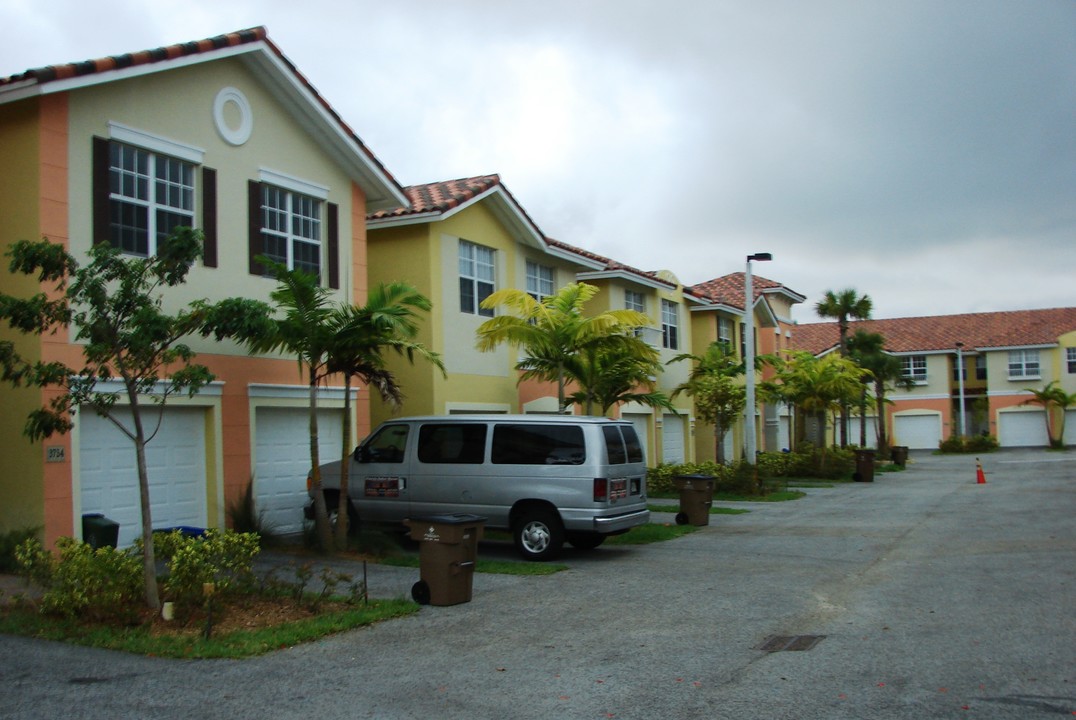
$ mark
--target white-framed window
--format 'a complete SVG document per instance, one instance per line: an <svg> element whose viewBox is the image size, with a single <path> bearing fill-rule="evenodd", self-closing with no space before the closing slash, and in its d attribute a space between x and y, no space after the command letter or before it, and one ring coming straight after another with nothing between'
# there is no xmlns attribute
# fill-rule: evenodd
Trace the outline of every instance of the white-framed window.
<svg viewBox="0 0 1076 720"><path fill-rule="evenodd" d="M527 293L540 302L545 298L554 294L555 287L554 276L554 269L528 260L526 264L526 285Z"/></svg>
<svg viewBox="0 0 1076 720"><path fill-rule="evenodd" d="M158 242L168 237L177 226L194 227L194 164L186 161L116 141L108 142L109 160L109 241L124 253L145 257L155 254Z"/></svg>
<svg viewBox="0 0 1076 720"><path fill-rule="evenodd" d="M987 379L987 363L985 354L977 354L975 360L975 374L976 380L983 381Z"/></svg>
<svg viewBox="0 0 1076 720"><path fill-rule="evenodd" d="M1032 379L1040 377L1040 371L1039 350L1009 350L1008 369L1010 379Z"/></svg>
<svg viewBox="0 0 1076 720"><path fill-rule="evenodd" d="M1068 347L1066 350L1066 358L1067 372L1070 374L1076 374L1076 347Z"/></svg>
<svg viewBox="0 0 1076 720"><path fill-rule="evenodd" d="M494 316L494 310L480 307L481 302L495 291L495 250L461 239L459 243L459 271L460 305L461 312L490 317Z"/></svg>
<svg viewBox="0 0 1076 720"><path fill-rule="evenodd" d="M731 354L734 341L734 324L731 318L718 316L717 321L717 339L726 352Z"/></svg>
<svg viewBox="0 0 1076 720"><path fill-rule="evenodd" d="M679 345L678 330L678 304L662 298L661 303L662 333L662 343L664 348L673 350L678 349Z"/></svg>
<svg viewBox="0 0 1076 720"><path fill-rule="evenodd" d="M911 356L904 356L901 358L902 366L902 375L918 383L925 383L927 380L927 361L925 355L915 355Z"/></svg>
<svg viewBox="0 0 1076 720"><path fill-rule="evenodd" d="M266 256L292 270L301 270L321 277L322 201L308 195L267 184L262 184L261 233L264 245L263 251Z"/></svg>
<svg viewBox="0 0 1076 720"><path fill-rule="evenodd" d="M645 314L646 308L645 296L643 293L631 290L625 290L625 309L631 310Z"/></svg>

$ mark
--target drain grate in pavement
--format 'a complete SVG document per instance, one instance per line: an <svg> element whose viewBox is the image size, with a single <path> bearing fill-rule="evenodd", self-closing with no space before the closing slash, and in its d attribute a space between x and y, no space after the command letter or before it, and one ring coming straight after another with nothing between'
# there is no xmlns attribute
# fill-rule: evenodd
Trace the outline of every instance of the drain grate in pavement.
<svg viewBox="0 0 1076 720"><path fill-rule="evenodd" d="M801 651L807 651L812 649L827 636L823 635L797 635L791 636L775 635L769 637L760 645L756 649L766 652Z"/></svg>

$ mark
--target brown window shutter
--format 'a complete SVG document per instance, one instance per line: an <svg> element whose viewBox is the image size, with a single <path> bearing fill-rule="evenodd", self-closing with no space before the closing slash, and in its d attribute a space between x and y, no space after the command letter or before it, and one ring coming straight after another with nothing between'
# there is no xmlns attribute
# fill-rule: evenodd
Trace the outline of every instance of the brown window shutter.
<svg viewBox="0 0 1076 720"><path fill-rule="evenodd" d="M265 268L255 259L264 253L264 245L261 234L262 224L261 212L262 196L262 184L256 181L248 181L248 234L249 274L265 276Z"/></svg>
<svg viewBox="0 0 1076 720"><path fill-rule="evenodd" d="M328 203L327 224L327 249L328 281L329 287L333 289L339 289L340 285L339 270L339 233L338 204Z"/></svg>
<svg viewBox="0 0 1076 720"><path fill-rule="evenodd" d="M101 242L110 242L110 159L109 152L110 140L94 136L92 152L92 231L91 245Z"/></svg>
<svg viewBox="0 0 1076 720"><path fill-rule="evenodd" d="M217 185L216 172L213 168L202 167L202 228L204 236L203 255L203 266L214 268L218 266L217 205Z"/></svg>

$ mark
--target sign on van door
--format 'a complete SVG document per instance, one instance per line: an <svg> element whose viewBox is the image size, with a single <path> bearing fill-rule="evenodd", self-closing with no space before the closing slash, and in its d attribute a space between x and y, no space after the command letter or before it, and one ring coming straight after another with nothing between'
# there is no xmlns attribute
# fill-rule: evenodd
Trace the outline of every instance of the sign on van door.
<svg viewBox="0 0 1076 720"><path fill-rule="evenodd" d="M402 510L401 503L408 503L408 484L410 464L406 461L407 455L406 451L409 431L409 424L391 424L383 427L362 446L359 458L352 465L352 477L356 479L362 478L362 497L358 498L361 517L372 520L395 519ZM384 506L391 502L391 508Z"/></svg>

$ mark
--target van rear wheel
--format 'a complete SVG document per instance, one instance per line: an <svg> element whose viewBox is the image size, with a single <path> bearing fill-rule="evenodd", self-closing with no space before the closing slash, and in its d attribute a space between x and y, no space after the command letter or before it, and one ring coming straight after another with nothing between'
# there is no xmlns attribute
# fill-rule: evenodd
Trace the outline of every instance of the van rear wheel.
<svg viewBox="0 0 1076 720"><path fill-rule="evenodd" d="M513 536L517 550L524 559L534 561L550 560L557 556L563 547L564 537L564 530L559 517L555 512L543 508L527 509L521 515L513 527Z"/></svg>

